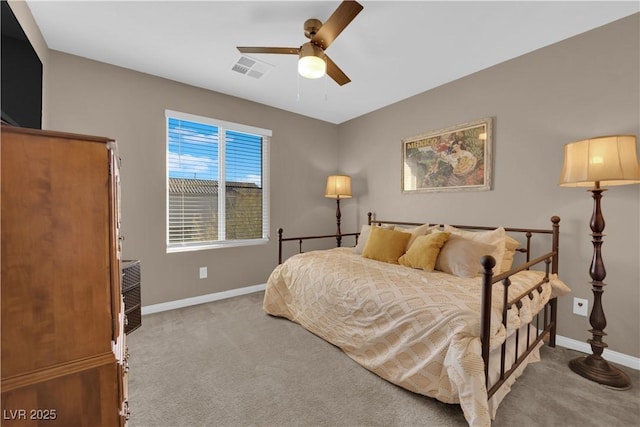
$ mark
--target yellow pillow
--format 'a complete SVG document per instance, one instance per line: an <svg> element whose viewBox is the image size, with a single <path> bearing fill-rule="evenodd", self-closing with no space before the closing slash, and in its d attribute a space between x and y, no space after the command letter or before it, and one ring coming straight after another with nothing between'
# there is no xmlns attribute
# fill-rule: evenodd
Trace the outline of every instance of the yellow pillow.
<svg viewBox="0 0 640 427"><path fill-rule="evenodd" d="M411 234L393 230L386 229L378 227L371 227L370 234L362 254L363 257L394 264L398 264L398 260L404 253L408 242L411 237Z"/></svg>
<svg viewBox="0 0 640 427"><path fill-rule="evenodd" d="M448 239L451 234L447 232L442 232L438 233L434 233L417 237L407 252L402 256L398 260L400 264L408 267L417 268L430 272L434 269L437 257L442 247Z"/></svg>
<svg viewBox="0 0 640 427"><path fill-rule="evenodd" d="M419 226L410 228L395 225L394 230L400 231L411 234L411 237L407 245L407 252L417 238L417 237L428 234L434 229L438 228L438 225L431 226L427 223Z"/></svg>

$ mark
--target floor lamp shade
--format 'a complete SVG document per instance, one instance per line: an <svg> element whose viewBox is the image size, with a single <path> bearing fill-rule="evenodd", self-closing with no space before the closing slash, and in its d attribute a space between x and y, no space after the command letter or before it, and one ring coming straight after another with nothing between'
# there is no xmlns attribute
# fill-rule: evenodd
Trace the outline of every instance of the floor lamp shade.
<svg viewBox="0 0 640 427"><path fill-rule="evenodd" d="M590 331L593 337L587 341L591 345L592 354L584 357L578 357L569 361L569 367L575 372L588 379L614 388L625 389L630 386L630 379L627 374L609 363L601 356L607 345L602 338L607 335L604 331L607 324L602 302L606 273L602 255L603 234L605 223L601 208L602 193L607 190L600 187L640 183L640 170L637 157L636 136L620 135L593 138L566 144L564 148L564 163L559 185L566 187L589 187L594 203L590 224L593 248L593 255L589 271L594 299L589 320L592 327Z"/></svg>
<svg viewBox="0 0 640 427"><path fill-rule="evenodd" d="M352 197L351 186L351 177L344 175L333 175L327 177L327 181L325 193L325 197L332 198L348 198Z"/></svg>
<svg viewBox="0 0 640 427"><path fill-rule="evenodd" d="M564 148L564 163L560 180L560 186L571 187L593 187L597 181L602 186L610 186L640 183L640 170L637 157L636 137L631 135L619 135L594 138L566 144Z"/></svg>

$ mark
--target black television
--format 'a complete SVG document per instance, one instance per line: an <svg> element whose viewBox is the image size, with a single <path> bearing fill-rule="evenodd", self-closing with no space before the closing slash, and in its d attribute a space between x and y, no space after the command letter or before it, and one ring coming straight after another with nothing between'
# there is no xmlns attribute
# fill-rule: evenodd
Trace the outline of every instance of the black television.
<svg viewBox="0 0 640 427"><path fill-rule="evenodd" d="M0 8L1 22L1 35L0 72L1 76L0 89L1 116L2 122L22 127L41 129L42 125L42 80L43 70L41 61L7 2L3 0Z"/></svg>

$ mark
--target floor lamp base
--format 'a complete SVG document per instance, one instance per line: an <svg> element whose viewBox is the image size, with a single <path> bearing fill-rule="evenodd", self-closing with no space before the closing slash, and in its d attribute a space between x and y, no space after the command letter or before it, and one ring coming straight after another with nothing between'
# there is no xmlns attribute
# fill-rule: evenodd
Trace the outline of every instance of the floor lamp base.
<svg viewBox="0 0 640 427"><path fill-rule="evenodd" d="M630 378L627 374L609 363L601 357L597 357L592 355L573 359L568 363L571 370L585 378L612 388L624 390L630 388L631 383Z"/></svg>

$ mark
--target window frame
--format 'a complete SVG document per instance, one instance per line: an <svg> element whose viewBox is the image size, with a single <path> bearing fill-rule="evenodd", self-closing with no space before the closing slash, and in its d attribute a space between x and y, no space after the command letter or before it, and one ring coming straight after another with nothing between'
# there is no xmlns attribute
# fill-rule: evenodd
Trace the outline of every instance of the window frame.
<svg viewBox="0 0 640 427"><path fill-rule="evenodd" d="M165 213L166 253L175 253L233 247L250 246L266 244L270 241L269 229L270 225L270 188L269 151L272 134L272 130L181 112L165 109L165 154L166 158L165 167L165 183L166 205ZM183 120L218 127L218 194L226 194L225 162L226 142L226 131L232 131L260 136L262 140L261 144L262 154L261 165L262 179L262 237L253 239L218 240L214 241L177 244L170 242L170 224L169 149L169 119ZM226 207L226 197L218 197L218 217L226 221L225 211Z"/></svg>

